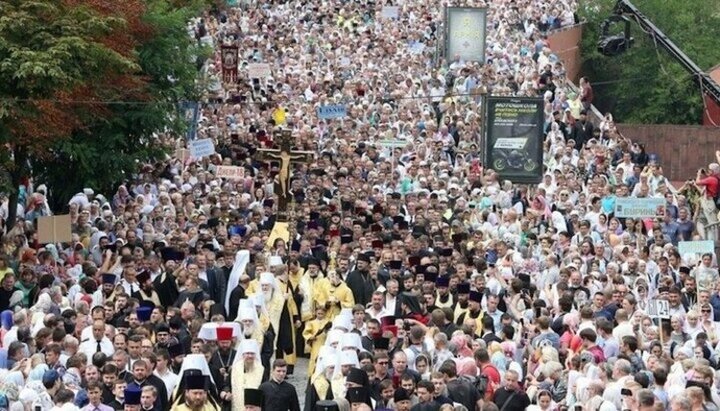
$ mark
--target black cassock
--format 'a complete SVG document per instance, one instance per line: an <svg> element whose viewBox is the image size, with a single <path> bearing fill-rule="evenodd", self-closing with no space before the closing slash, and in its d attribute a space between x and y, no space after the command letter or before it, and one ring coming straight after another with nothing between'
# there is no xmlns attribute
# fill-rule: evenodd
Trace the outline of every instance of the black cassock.
<svg viewBox="0 0 720 411"><path fill-rule="evenodd" d="M235 349L230 348L229 352L223 354L218 349L212 356L209 363L209 367L215 381L218 392L226 390L229 391L231 378L231 368L237 354ZM220 400L220 404L223 411L232 410L232 401ZM225 372L223 375L223 368Z"/></svg>
<svg viewBox="0 0 720 411"><path fill-rule="evenodd" d="M169 307L174 305L179 295L179 293L175 278L171 273L162 273L161 275L157 276L153 282L153 286L163 307Z"/></svg>
<svg viewBox="0 0 720 411"><path fill-rule="evenodd" d="M293 335L292 331L294 327L293 320L290 315L287 302L285 303L281 314L277 339L277 349L276 358L280 359L285 357L286 355L290 355L294 353L295 341L293 341ZM288 374L292 374L293 370L292 371L293 366L288 365Z"/></svg>

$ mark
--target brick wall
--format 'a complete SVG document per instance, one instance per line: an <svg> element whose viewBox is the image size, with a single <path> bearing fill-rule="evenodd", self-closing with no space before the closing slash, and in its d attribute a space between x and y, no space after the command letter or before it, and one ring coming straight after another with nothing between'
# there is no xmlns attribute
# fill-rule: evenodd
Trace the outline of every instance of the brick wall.
<svg viewBox="0 0 720 411"><path fill-rule="evenodd" d="M689 178L694 178L699 168L706 168L708 164L715 161L715 151L720 149L720 128L712 127L681 125L642 125L620 124L616 126L622 134L633 142L644 143L648 153L654 153L658 155L663 169L664 175L672 181L683 181Z"/></svg>
<svg viewBox="0 0 720 411"><path fill-rule="evenodd" d="M548 35L548 40L551 49L560 59L564 64L566 68L568 78L576 84L579 79L579 75L582 61L580 48L582 36L582 32L584 24L580 24L560 29L553 32Z"/></svg>

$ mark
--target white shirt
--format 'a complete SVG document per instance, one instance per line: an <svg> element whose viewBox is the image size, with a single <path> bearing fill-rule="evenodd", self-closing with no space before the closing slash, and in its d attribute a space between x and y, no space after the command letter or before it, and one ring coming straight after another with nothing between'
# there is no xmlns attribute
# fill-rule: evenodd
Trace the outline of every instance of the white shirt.
<svg viewBox="0 0 720 411"><path fill-rule="evenodd" d="M386 316L393 315L389 311L384 308L381 308L381 309L377 311L373 308L371 307L365 310L365 311L370 317L379 321L381 318Z"/></svg>
<svg viewBox="0 0 720 411"><path fill-rule="evenodd" d="M622 341L622 337L627 336L634 336L635 334L632 326L629 321L625 321L621 323L614 329L612 334L616 341Z"/></svg>
<svg viewBox="0 0 720 411"><path fill-rule="evenodd" d="M157 369L152 373L162 380L165 385L168 396L168 400L170 399L173 393L175 388L179 383L180 379L178 375L171 371L172 370L167 369L164 375L159 373Z"/></svg>
<svg viewBox="0 0 720 411"><path fill-rule="evenodd" d="M396 309L397 297L393 297L388 294L386 294L385 303L385 311L391 315L396 312Z"/></svg>
<svg viewBox="0 0 720 411"><path fill-rule="evenodd" d="M97 341L92 337L88 340L87 340L80 344L78 351L83 353L87 356L88 364L92 364L92 357L97 351ZM100 342L101 346L101 351L109 357L113 355L115 351L112 342L108 338L104 336Z"/></svg>

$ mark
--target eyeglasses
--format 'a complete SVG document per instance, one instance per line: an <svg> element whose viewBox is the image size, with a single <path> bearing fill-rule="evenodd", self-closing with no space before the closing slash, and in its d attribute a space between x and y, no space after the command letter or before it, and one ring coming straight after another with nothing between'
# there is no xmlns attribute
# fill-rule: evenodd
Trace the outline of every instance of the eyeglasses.
<svg viewBox="0 0 720 411"><path fill-rule="evenodd" d="M389 363L389 361L378 361L377 364L380 365L388 365Z"/></svg>
<svg viewBox="0 0 720 411"><path fill-rule="evenodd" d="M701 312L704 313L710 313L711 311L711 309L702 309Z"/></svg>

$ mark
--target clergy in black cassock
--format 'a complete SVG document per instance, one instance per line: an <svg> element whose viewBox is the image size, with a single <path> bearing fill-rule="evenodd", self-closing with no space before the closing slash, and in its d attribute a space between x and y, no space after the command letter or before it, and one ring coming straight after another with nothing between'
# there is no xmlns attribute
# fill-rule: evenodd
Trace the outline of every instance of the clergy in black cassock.
<svg viewBox="0 0 720 411"><path fill-rule="evenodd" d="M236 354L236 350L232 346L233 328L229 327L216 327L218 348L212 356L209 363L210 370L216 383L216 387L224 387L230 385L231 368L234 362ZM230 401L221 399L220 404L223 410L230 410L232 405Z"/></svg>
<svg viewBox="0 0 720 411"><path fill-rule="evenodd" d="M334 399L330 382L332 378L333 368L335 365L336 359L336 355L326 355L317 365L316 370L307 387L305 406L304 411L319 411L317 407L318 401L330 400Z"/></svg>
<svg viewBox="0 0 720 411"><path fill-rule="evenodd" d="M164 272L157 276L153 282L153 287L155 290L162 306L167 307L174 305L179 295L178 287L176 281L176 279L172 273L168 272Z"/></svg>

